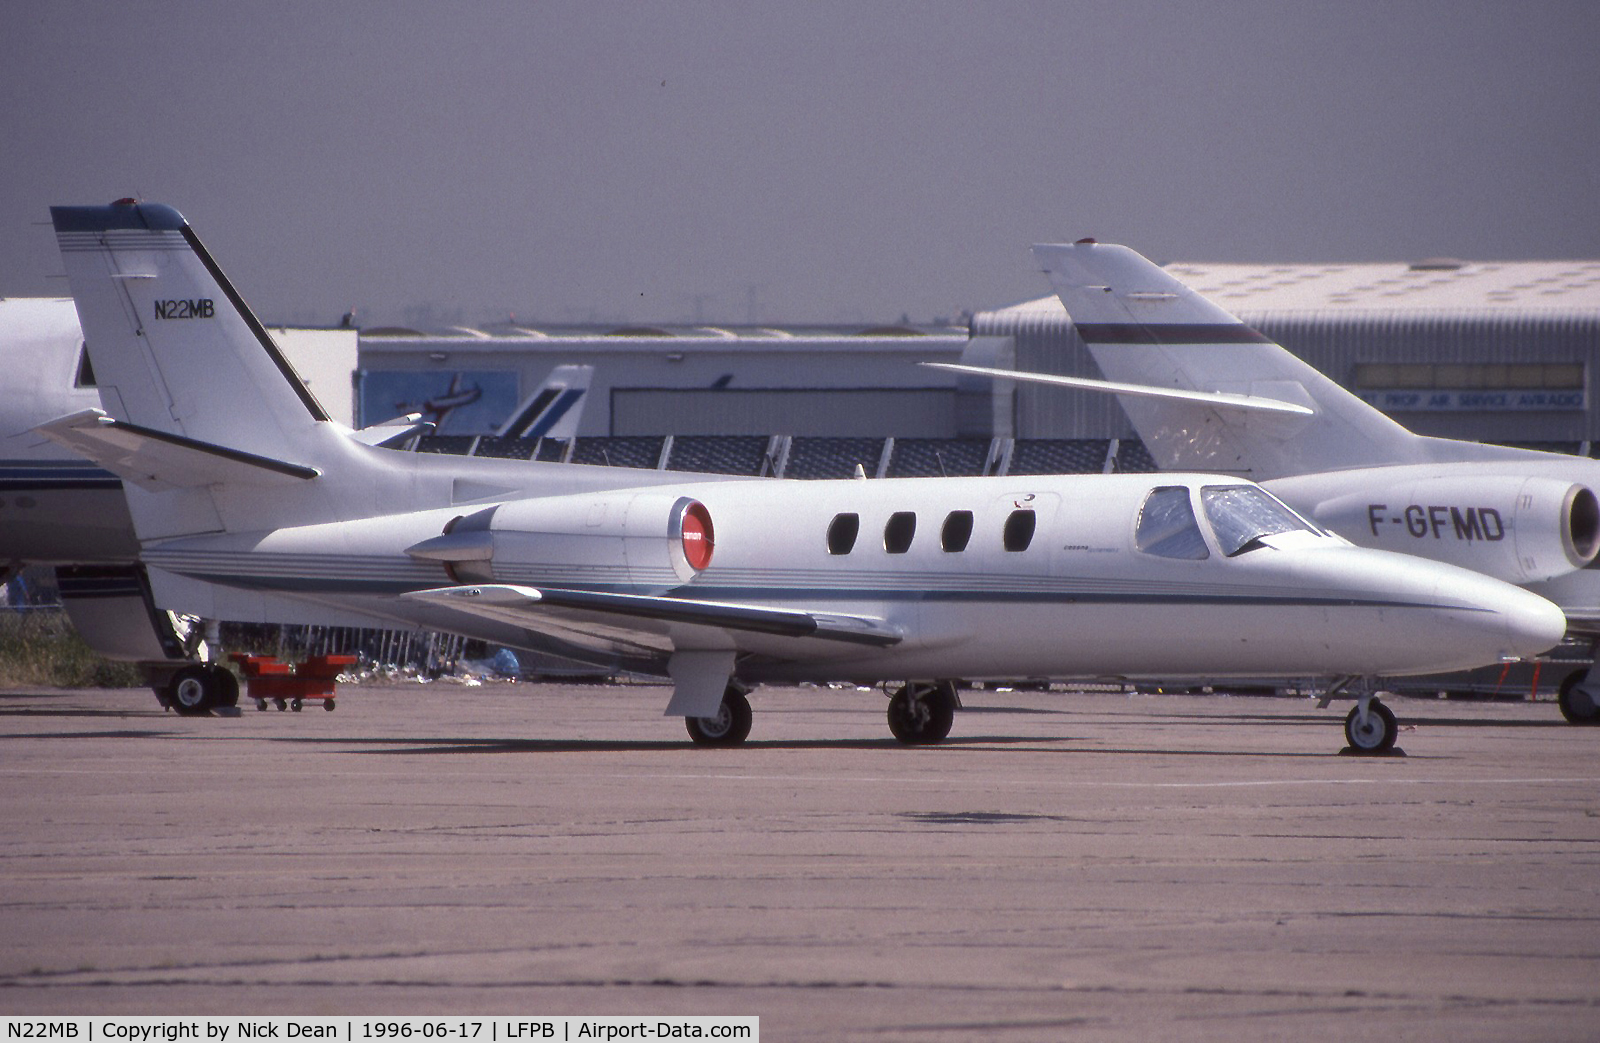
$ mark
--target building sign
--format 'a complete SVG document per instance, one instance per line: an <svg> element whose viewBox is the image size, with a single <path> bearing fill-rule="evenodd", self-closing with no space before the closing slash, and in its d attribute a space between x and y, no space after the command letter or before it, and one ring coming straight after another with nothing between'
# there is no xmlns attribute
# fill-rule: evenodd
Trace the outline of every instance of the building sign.
<svg viewBox="0 0 1600 1043"><path fill-rule="evenodd" d="M1355 392L1363 401L1385 412L1409 411L1464 412L1507 411L1514 412L1559 411L1582 411L1587 409L1586 391L1579 389L1439 390L1435 389L1366 389Z"/></svg>

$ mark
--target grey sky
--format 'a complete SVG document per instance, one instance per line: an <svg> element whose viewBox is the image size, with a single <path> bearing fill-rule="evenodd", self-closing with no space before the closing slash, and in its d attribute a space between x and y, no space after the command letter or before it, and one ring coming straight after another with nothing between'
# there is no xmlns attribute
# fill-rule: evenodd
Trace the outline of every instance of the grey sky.
<svg viewBox="0 0 1600 1043"><path fill-rule="evenodd" d="M1600 3L1583 2L1097 3L584 3L9 3L0 17L0 295L64 294L46 207L133 195L178 206L265 318L330 323L353 304L366 322L397 320L422 301L465 318L688 320L831 321L925 319L1045 294L1026 253L1030 242L1094 235L1164 259L1278 261L1600 257Z"/></svg>

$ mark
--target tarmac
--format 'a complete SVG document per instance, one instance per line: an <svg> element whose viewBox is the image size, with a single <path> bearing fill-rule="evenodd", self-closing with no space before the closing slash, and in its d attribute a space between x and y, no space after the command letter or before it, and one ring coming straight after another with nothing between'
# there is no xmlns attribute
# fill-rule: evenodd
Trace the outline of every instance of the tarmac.
<svg viewBox="0 0 1600 1043"><path fill-rule="evenodd" d="M660 686L414 684L342 688L338 708L190 719L163 712L146 690L31 690L0 693L0 1014L475 1015L755 1014L771 1040L1594 1040L1600 1032L1600 729L1565 725L1551 702L1394 701L1405 757L1341 757L1343 710L1287 698L971 691L945 745L906 749L889 738L877 690L758 689L750 743L728 750L691 747Z"/></svg>

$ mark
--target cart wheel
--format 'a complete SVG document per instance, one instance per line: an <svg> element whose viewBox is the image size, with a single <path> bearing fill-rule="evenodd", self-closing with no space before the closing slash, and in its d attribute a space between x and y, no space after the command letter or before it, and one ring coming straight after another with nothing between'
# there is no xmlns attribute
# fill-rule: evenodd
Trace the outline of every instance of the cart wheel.
<svg viewBox="0 0 1600 1043"><path fill-rule="evenodd" d="M273 700L277 710L281 712L287 710L287 701L281 698Z"/></svg>
<svg viewBox="0 0 1600 1043"><path fill-rule="evenodd" d="M255 700L256 708L260 711L265 711L267 708L267 701L263 698L259 698Z"/></svg>
<svg viewBox="0 0 1600 1043"><path fill-rule="evenodd" d="M292 712L301 712L303 705L301 698L295 698L290 705Z"/></svg>
<svg viewBox="0 0 1600 1043"><path fill-rule="evenodd" d="M331 712L335 710L335 700L332 698L326 698L323 705L325 710Z"/></svg>

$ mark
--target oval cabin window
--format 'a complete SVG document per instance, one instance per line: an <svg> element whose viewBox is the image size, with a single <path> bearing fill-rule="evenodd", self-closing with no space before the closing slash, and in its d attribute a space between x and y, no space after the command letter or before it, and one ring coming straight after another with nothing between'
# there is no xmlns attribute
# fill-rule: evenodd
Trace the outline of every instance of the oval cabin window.
<svg viewBox="0 0 1600 1043"><path fill-rule="evenodd" d="M946 518L941 531L941 547L946 552L960 552L965 550L972 536L974 521L972 511L959 510L951 512Z"/></svg>
<svg viewBox="0 0 1600 1043"><path fill-rule="evenodd" d="M827 546L830 554L841 555L851 553L859 532L859 516L854 513L841 513L834 518L827 531Z"/></svg>
<svg viewBox="0 0 1600 1043"><path fill-rule="evenodd" d="M1003 531L1003 542L1005 550L1009 552L1020 552L1028 549L1034 536L1036 527L1036 513L1030 509L1020 509L1012 511L1005 523Z"/></svg>
<svg viewBox="0 0 1600 1043"><path fill-rule="evenodd" d="M887 552L893 554L906 553L912 544L916 528L916 516L914 512L897 512L892 514L884 529L884 545Z"/></svg>

